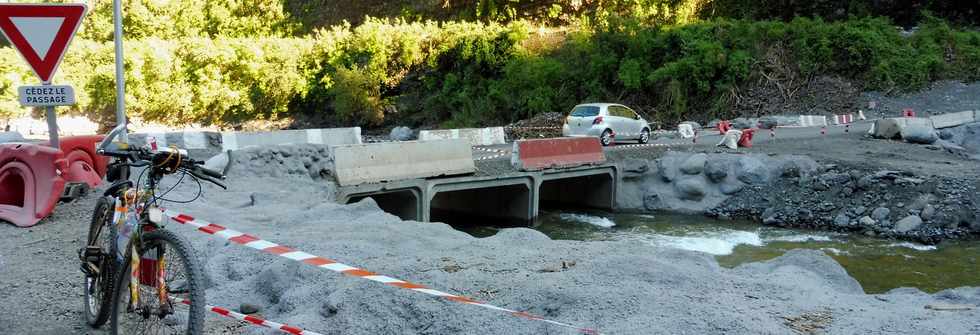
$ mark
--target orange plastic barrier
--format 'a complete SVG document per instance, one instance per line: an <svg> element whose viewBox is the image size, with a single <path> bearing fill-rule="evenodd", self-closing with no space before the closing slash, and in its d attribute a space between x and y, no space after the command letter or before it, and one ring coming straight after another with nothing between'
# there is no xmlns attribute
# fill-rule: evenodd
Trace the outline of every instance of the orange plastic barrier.
<svg viewBox="0 0 980 335"><path fill-rule="evenodd" d="M565 168L585 165L605 163L606 159L601 145L597 137L581 137L575 138L566 137L562 138L522 140L515 141L512 156L512 165L520 171L532 171L553 168Z"/></svg>
<svg viewBox="0 0 980 335"><path fill-rule="evenodd" d="M68 168L65 175L67 182L72 183L83 182L94 188L100 184L106 173L107 165L107 157L96 154L96 148L98 144L105 136L99 135L90 135L88 136L78 136L64 137L60 139L60 147L67 162Z"/></svg>
<svg viewBox="0 0 980 335"><path fill-rule="evenodd" d="M730 121L719 121L717 128L719 130L719 134L724 136L727 132L727 131L731 129L731 125Z"/></svg>
<svg viewBox="0 0 980 335"><path fill-rule="evenodd" d="M755 129L744 129L740 138L737 143L738 143L738 146L743 147L752 147L752 141L754 134Z"/></svg>
<svg viewBox="0 0 980 335"><path fill-rule="evenodd" d="M67 170L66 160L63 159L60 150L46 146L31 144L0 144L0 220L7 221L21 227L30 227L51 213L59 200L65 185L65 179L61 177L63 171Z"/></svg>

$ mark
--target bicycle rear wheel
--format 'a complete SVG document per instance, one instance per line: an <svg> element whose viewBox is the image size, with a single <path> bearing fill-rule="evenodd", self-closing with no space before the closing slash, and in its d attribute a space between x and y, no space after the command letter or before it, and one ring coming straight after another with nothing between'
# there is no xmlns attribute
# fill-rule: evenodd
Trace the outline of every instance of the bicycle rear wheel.
<svg viewBox="0 0 980 335"><path fill-rule="evenodd" d="M203 279L203 271L189 244L183 239L171 232L163 229L159 229L143 234L141 242L135 248L140 257L140 269L137 274L137 296L134 310L131 306L133 298L130 288L132 273L129 260L134 248L130 247L126 257L116 276L116 288L112 303L111 334L201 334L203 326L205 301ZM160 266L162 269L167 298L162 301L158 294ZM174 297L190 300L189 305L175 302Z"/></svg>
<svg viewBox="0 0 980 335"><path fill-rule="evenodd" d="M99 197L91 221L87 242L81 256L85 282L83 286L86 320L89 325L95 328L102 326L108 320L114 284L114 278L116 270L115 247L115 228L112 221L115 203L112 197Z"/></svg>

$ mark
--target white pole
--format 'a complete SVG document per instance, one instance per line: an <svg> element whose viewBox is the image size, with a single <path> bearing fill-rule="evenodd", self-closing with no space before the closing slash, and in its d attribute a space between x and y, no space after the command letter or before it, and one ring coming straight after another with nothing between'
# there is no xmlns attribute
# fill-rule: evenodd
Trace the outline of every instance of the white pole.
<svg viewBox="0 0 980 335"><path fill-rule="evenodd" d="M125 93L124 70L122 17L120 0L113 0L113 7L114 32L115 52L116 91L116 106L117 128L121 128L120 139L123 143L128 143L128 136L125 130L127 122L125 112Z"/></svg>

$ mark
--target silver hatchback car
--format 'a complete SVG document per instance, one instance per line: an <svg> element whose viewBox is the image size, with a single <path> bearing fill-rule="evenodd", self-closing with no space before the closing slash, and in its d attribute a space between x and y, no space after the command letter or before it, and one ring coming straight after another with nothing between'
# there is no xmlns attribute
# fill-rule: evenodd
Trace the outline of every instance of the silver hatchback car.
<svg viewBox="0 0 980 335"><path fill-rule="evenodd" d="M650 127L648 122L628 107L619 104L603 103L591 103L576 105L565 120L563 127L563 136L570 137L599 137L601 144L607 146L621 140L635 140L641 143L647 143L650 138Z"/></svg>

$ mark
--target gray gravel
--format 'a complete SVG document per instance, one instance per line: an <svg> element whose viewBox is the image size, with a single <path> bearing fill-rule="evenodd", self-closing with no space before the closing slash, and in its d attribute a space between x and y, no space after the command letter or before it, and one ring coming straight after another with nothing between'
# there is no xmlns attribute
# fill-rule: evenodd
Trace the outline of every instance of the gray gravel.
<svg viewBox="0 0 980 335"><path fill-rule="evenodd" d="M979 288L962 288L929 295L908 288L881 295L866 295L836 262L821 252L797 250L770 261L728 269L720 267L711 255L656 247L636 241L554 241L536 231L522 228L505 229L493 237L478 239L439 223L406 222L382 212L370 198L350 206L327 202L330 184L310 173L283 173L265 165L262 175L241 168L232 175L229 192L206 186L203 199L189 205L173 205L201 218L351 265L506 307L525 311L577 325L595 327L608 334L790 334L796 329L822 328L826 334L881 333L964 334L980 332L980 310L948 311L927 310L925 305L940 303L975 304L980 301ZM548 324L511 317L507 314L454 303L333 273L230 244L177 224L168 226L193 242L209 273L208 302L233 308L245 303L260 307L262 316L328 334L573 334ZM53 217L28 230L0 224L0 304L13 307L0 314L0 327L11 334L61 334L85 332L75 251L80 244L95 197L90 196L60 207ZM267 331L216 321L212 314L207 330L211 334ZM303 155L265 155L280 159L285 170ZM195 187L174 190L174 198L192 196Z"/></svg>

